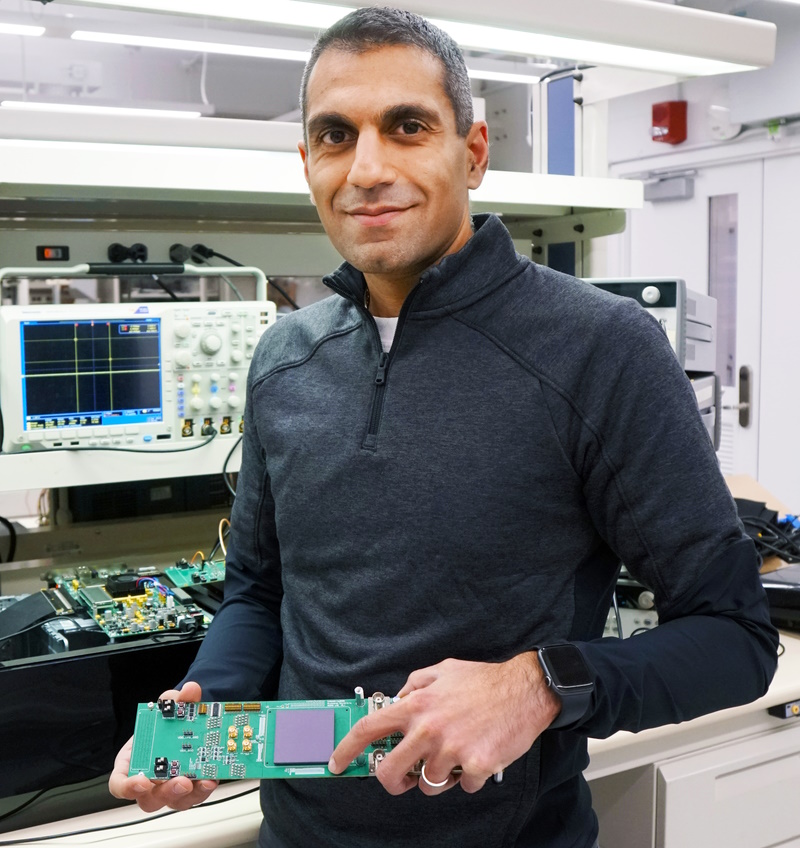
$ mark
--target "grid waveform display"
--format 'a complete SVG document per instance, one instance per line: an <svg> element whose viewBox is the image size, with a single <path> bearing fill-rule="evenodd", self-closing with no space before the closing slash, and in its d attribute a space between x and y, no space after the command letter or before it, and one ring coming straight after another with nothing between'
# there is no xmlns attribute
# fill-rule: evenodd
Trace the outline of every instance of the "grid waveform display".
<svg viewBox="0 0 800 848"><path fill-rule="evenodd" d="M162 420L160 340L160 318L122 320L22 322L20 326L22 347L22 378L24 382L24 416L27 428L139 423Z"/></svg>

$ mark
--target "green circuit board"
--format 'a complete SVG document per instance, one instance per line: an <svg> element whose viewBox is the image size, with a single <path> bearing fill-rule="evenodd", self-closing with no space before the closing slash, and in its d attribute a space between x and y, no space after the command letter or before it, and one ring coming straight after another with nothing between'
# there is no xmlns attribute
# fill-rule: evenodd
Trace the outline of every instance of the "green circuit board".
<svg viewBox="0 0 800 848"><path fill-rule="evenodd" d="M197 585L225 581L225 560L215 561L208 561L204 560L193 565L185 559L177 562L175 566L166 568L165 574L175 587L183 588Z"/></svg>
<svg viewBox="0 0 800 848"><path fill-rule="evenodd" d="M63 599L65 607L82 611L90 616L112 641L126 640L158 633L171 632L190 634L207 628L212 617L194 603L187 593L179 588L172 589L161 583L159 574L152 567L134 570L122 565L103 568L78 567L73 569L61 569L50 571L45 575L49 589Z"/></svg>
<svg viewBox="0 0 800 848"><path fill-rule="evenodd" d="M326 766L331 753L358 720L389 702L380 692L368 698L358 689L354 699L292 701L216 702L185 703L166 700L138 706L129 775L142 774L153 780L184 776L194 779L314 778L374 775L378 762L403 739L400 733L375 741L340 775L331 774Z"/></svg>

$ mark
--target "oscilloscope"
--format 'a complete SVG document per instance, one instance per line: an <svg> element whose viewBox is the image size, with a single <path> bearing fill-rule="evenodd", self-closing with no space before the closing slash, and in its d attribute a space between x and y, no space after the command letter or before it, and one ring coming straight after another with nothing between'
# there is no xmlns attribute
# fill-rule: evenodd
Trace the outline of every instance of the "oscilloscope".
<svg viewBox="0 0 800 848"><path fill-rule="evenodd" d="M143 449L184 448L215 435L236 437L241 430L248 367L260 335L276 321L276 307L271 301L241 302L8 306L0 308L0 403L4 428L2 449L7 452L54 449L98 447Z"/></svg>

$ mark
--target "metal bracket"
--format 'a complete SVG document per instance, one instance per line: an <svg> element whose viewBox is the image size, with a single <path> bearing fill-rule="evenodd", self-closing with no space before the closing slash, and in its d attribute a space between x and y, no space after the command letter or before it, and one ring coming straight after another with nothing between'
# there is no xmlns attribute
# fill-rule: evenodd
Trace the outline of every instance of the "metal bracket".
<svg viewBox="0 0 800 848"><path fill-rule="evenodd" d="M590 239L623 232L626 225L626 210L599 210L559 217L538 219L532 234L533 243L538 246L571 242L582 242Z"/></svg>

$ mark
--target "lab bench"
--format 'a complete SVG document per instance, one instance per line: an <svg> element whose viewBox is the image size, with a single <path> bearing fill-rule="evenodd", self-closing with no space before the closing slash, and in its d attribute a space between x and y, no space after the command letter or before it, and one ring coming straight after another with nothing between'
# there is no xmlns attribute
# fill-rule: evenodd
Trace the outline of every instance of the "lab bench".
<svg viewBox="0 0 800 848"><path fill-rule="evenodd" d="M605 740L589 740L591 763L586 772L601 825L601 845L608 848L742 848L800 845L800 806L797 802L800 780L800 718L779 719L766 712L769 707L800 699L800 635L781 633L781 641L785 649L768 694L751 704L710 714L688 722L643 731L638 734L619 732ZM112 832L116 848L191 848L240 848L255 846L261 817L257 792L239 795L256 785L252 780L222 785L211 799L240 796L213 806L199 808L158 819L146 816L134 805L0 834L0 842L139 821ZM94 846L108 843L108 830L37 844Z"/></svg>

